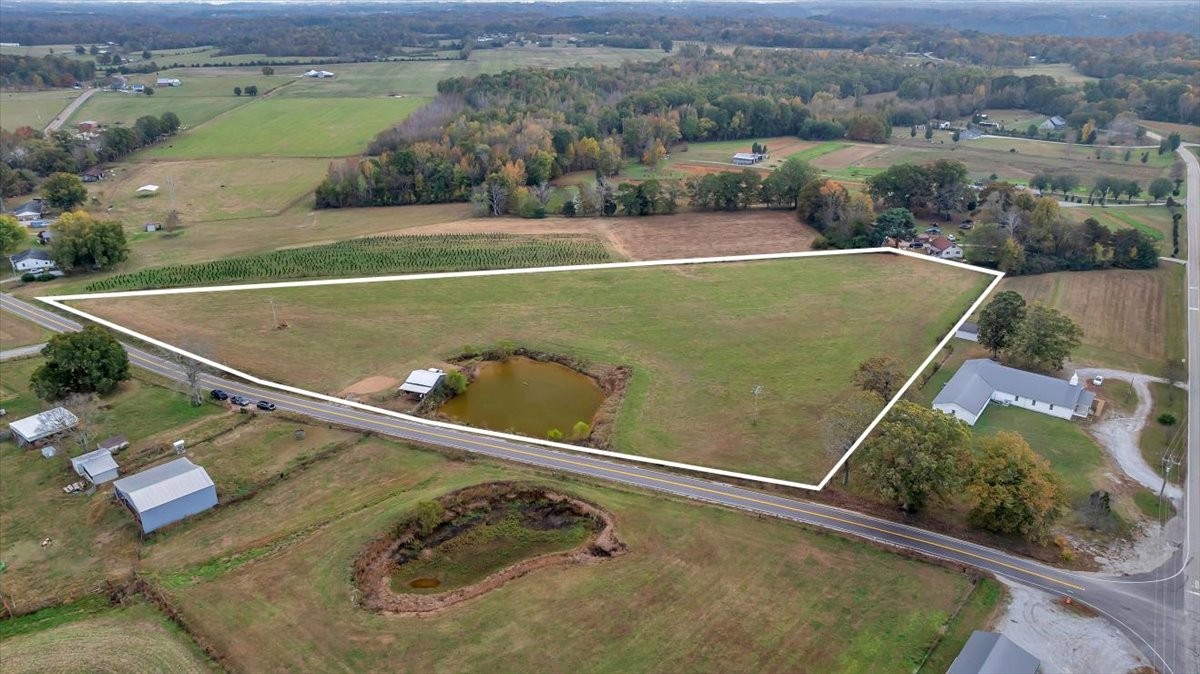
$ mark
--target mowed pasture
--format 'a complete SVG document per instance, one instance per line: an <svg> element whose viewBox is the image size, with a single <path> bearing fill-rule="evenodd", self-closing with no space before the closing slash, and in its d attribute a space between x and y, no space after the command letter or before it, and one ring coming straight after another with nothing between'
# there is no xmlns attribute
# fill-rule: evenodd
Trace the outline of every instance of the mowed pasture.
<svg viewBox="0 0 1200 674"><path fill-rule="evenodd" d="M47 91L39 91L3 92L0 96L0 128L10 131L27 126L41 132L48 123L72 101L83 92L67 88Z"/></svg>
<svg viewBox="0 0 1200 674"><path fill-rule="evenodd" d="M72 125L84 120L92 120L108 125L131 125L140 117L146 115L159 116L168 111L176 113L185 128L194 127L225 112L254 101L256 97L234 96L234 87L258 86L259 98L284 85L292 83L294 78L279 75L264 76L258 68L232 69L207 68L203 69L175 69L148 75L132 75L128 77L129 84L142 84L155 90L152 96L111 91L99 91L72 114L68 121ZM182 85L177 87L153 87L158 76L181 79Z"/></svg>
<svg viewBox="0 0 1200 674"><path fill-rule="evenodd" d="M1165 206L1103 207L1083 207L1062 209L1063 213L1075 221L1082 222L1089 218L1093 218L1113 231L1130 228L1137 229L1155 239L1163 256L1172 256L1173 230L1172 212ZM1187 232L1186 221L1181 219L1178 230L1179 234L1179 250L1177 258L1184 259L1187 255Z"/></svg>
<svg viewBox="0 0 1200 674"><path fill-rule="evenodd" d="M1020 77L1027 77L1035 75L1043 75L1052 77L1068 84L1077 84L1097 81L1098 78L1080 73L1070 63L1058 63L1054 64L1040 64L1014 68L1012 70L1013 74Z"/></svg>
<svg viewBox="0 0 1200 674"><path fill-rule="evenodd" d="M240 670L324 671L348 667L360 671L386 670L402 658L408 670L448 671L912 671L972 587L962 574L780 521L692 503L539 474L531 470L484 461L448 461L438 455L373 438L268 489L251 500L185 523L145 549L144 571L165 590L198 634ZM468 485L498 479L527 479L587 499L614 513L627 554L609 561L536 571L444 612L418 619L374 614L357 607L349 566L368 542L407 515L417 503ZM763 606L787 606L787 611L763 610ZM973 616L970 623L979 628L984 618Z"/></svg>
<svg viewBox="0 0 1200 674"><path fill-rule="evenodd" d="M0 668L7 674L84 671L141 674L168 672L175 674L199 674L220 671L190 639L151 606L143 602L100 612L94 614L68 618L66 622L39 629L35 625L32 630L0 641Z"/></svg>
<svg viewBox="0 0 1200 674"><path fill-rule="evenodd" d="M273 289L269 293L288 329L273 331L265 294L257 291L81 301L81 308L172 343L200 340L215 360L271 379L331 394L369 376L399 376L470 349L504 342L606 364L631 366L634 374L615 424L611 446L625 452L801 481L819 481L835 460L821 449L821 417L832 403L851 392L850 375L859 362L876 355L889 354L908 370L915 368L984 288L991 277L967 270L892 255L867 255L676 267L604 270L331 287ZM751 389L765 387L756 415ZM915 313L903 298L920 298L921 310Z"/></svg>
<svg viewBox="0 0 1200 674"><path fill-rule="evenodd" d="M117 166L106 180L88 184L89 195L107 210L104 217L118 219L131 226L133 235L147 222L163 222L172 208L177 209L182 225L237 219L259 218L278 215L290 206L299 203L310 206L312 188L326 175L329 159L247 157L239 159L207 159L187 161L167 160L148 160ZM145 184L156 184L164 189L150 197L137 194L136 189Z"/></svg>
<svg viewBox="0 0 1200 674"><path fill-rule="evenodd" d="M31 322L21 319L10 313L4 313L0 322L0 350L10 349L44 342L51 336L50 332Z"/></svg>
<svg viewBox="0 0 1200 674"><path fill-rule="evenodd" d="M1064 312L1078 324L1083 332L1082 344L1072 357L1075 362L1159 374L1168 359L1178 360L1185 356L1186 330L1183 313L1184 268L1180 265L1165 263L1156 270L1114 270L1082 272L1066 272L1005 278L999 289L1017 291L1030 302L1038 301Z"/></svg>
<svg viewBox="0 0 1200 674"><path fill-rule="evenodd" d="M200 128L172 139L149 150L144 156L151 158L192 159L242 157L337 157L361 153L369 141L385 128L401 121L426 101L422 98L329 99L279 97L259 99L219 117Z"/></svg>

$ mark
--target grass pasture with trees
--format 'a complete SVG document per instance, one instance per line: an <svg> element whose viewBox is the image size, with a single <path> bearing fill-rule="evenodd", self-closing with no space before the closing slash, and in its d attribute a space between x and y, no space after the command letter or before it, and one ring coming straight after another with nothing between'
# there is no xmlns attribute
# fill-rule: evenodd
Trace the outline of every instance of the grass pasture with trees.
<svg viewBox="0 0 1200 674"><path fill-rule="evenodd" d="M81 308L176 344L193 336L212 346L212 358L265 377L332 394L368 376L395 375L472 349L506 343L602 364L631 366L634 372L612 433L611 446L621 451L804 481L818 481L833 461L819 445L819 422L828 404L851 392L850 374L864 359L890 353L906 371L915 368L991 279L975 272L885 254L664 268L627 269L332 287L271 290L282 319L295 327L273 331L265 296L255 291L82 301ZM922 297L923 310L915 316L899 298ZM765 388L756 419L751 391L758 384ZM288 366L294 361L310 364L301 370Z"/></svg>
<svg viewBox="0 0 1200 674"><path fill-rule="evenodd" d="M271 487L251 500L186 523L146 548L145 572L165 589L200 634L236 667L254 670L266 666L320 670L344 665L374 671L401 656L414 668L521 670L626 671L646 666L661 670L797 669L877 671L916 666L959 605L976 606L971 582L959 573L774 520L562 478L543 477L529 470L481 461L447 461L439 455L372 438ZM420 619L370 613L348 599L355 592L347 569L369 541L408 515L418 503L488 479L531 479L595 503L615 514L618 536L630 552L608 561L535 571L450 610ZM961 614L968 627L981 627L990 612L973 608ZM549 649L539 636L553 631L558 646ZM789 605L789 611L761 611L767 603Z"/></svg>

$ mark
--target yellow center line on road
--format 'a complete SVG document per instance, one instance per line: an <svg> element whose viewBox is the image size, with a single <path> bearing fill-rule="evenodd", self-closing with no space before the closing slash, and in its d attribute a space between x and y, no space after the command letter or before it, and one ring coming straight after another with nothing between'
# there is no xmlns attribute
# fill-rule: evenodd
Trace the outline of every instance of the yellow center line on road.
<svg viewBox="0 0 1200 674"><path fill-rule="evenodd" d="M789 511L868 530L938 548L1009 569L1027 575L1035 577L1082 592L1086 588L1071 583L980 554L935 541L832 515L755 498L661 478L545 454L440 433L430 430L419 429L296 402L288 402L293 406L327 415L340 417L360 422L364 421L393 429L418 432L427 437L449 440L459 444L471 445L582 467L594 471L629 477L736 500Z"/></svg>

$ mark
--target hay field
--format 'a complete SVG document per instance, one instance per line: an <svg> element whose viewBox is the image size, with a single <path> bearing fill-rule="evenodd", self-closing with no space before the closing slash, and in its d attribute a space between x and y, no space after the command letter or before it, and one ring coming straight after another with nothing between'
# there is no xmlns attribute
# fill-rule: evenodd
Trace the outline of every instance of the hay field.
<svg viewBox="0 0 1200 674"><path fill-rule="evenodd" d="M1083 330L1083 344L1072 358L1077 362L1159 374L1166 360L1184 358L1186 333L1183 314L1183 266L1165 263L1157 270L1114 270L1079 272L1066 272L1005 278L999 289L1019 291L1029 302L1040 301L1069 315Z"/></svg>
<svg viewBox="0 0 1200 674"><path fill-rule="evenodd" d="M884 255L855 256L666 268L594 271L338 287L271 290L289 331L271 330L265 295L256 291L79 302L82 308L174 343L194 337L209 345L213 358L268 378L332 394L368 376L393 376L458 354L469 345L486 346L506 340L528 348L566 354L594 362L633 366L633 379L617 419L612 444L620 451L802 481L818 481L835 460L821 450L820 422L829 404L850 392L849 375L860 362L877 354L891 354L907 369L915 368L991 278L968 270ZM751 390L758 384L766 389L756 421ZM903 298L921 298L922 310L916 313Z"/></svg>
<svg viewBox="0 0 1200 674"><path fill-rule="evenodd" d="M0 128L10 131L23 127L28 126L40 131L61 111L73 100L81 95L82 91L71 89L59 89L48 91L7 91L0 94Z"/></svg>

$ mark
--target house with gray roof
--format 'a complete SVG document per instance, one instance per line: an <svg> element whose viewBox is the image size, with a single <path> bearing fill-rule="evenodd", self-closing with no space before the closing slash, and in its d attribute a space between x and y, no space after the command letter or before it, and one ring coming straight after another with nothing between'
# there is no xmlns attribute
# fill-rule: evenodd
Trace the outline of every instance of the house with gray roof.
<svg viewBox="0 0 1200 674"><path fill-rule="evenodd" d="M188 458L180 458L113 482L116 498L132 512L139 523L143 533L149 533L167 525L212 508L217 505L217 497L214 483L203 468L194 464Z"/></svg>
<svg viewBox="0 0 1200 674"><path fill-rule="evenodd" d="M949 668L946 674L1041 674L1042 669L1040 660L1014 643L1002 634L976 630L971 636Z"/></svg>
<svg viewBox="0 0 1200 674"><path fill-rule="evenodd" d="M955 337L969 341L978 342L979 340L978 331L979 333L978 324L974 322L966 321L956 330Z"/></svg>
<svg viewBox="0 0 1200 674"><path fill-rule="evenodd" d="M994 401L1005 406L1014 406L1069 420L1075 417L1086 417L1090 415L1095 395L1080 383L1077 375L1066 381L1005 366L988 359L972 359L965 362L934 399L932 407L966 422L973 426L989 403Z"/></svg>
<svg viewBox="0 0 1200 674"><path fill-rule="evenodd" d="M29 272L34 273L42 272L52 269L56 266L53 258L47 250L39 249L29 249L22 252L10 256L9 260L14 272L21 273Z"/></svg>
<svg viewBox="0 0 1200 674"><path fill-rule="evenodd" d="M406 380L400 387L400 391L407 393L411 396L420 399L435 389L445 379L445 371L435 368L413 370Z"/></svg>

